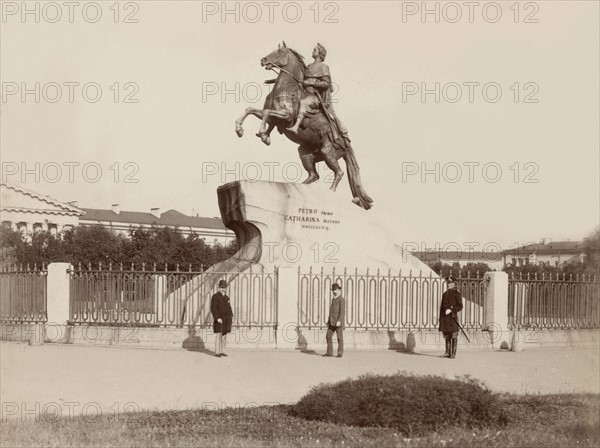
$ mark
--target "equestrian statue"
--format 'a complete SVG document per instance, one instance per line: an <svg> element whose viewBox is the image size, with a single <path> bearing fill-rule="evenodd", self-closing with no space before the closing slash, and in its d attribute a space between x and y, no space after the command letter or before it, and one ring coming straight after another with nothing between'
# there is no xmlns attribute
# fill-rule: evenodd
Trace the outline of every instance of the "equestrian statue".
<svg viewBox="0 0 600 448"><path fill-rule="evenodd" d="M330 188L335 191L344 174L338 162L343 157L346 164L350 188L353 195L353 202L367 210L372 207L373 200L368 196L361 183L359 167L346 129L337 116L331 103L332 84L329 68L324 62L326 55L326 50L321 44L317 44L313 51L314 62L307 66L303 57L284 43L261 60L261 66L268 70L279 71L277 78L265 82L273 85L272 91L268 94L263 109L247 108L243 115L236 121L236 132L239 137L243 136L242 123L248 115L253 115L262 120L257 136L267 145L271 143L270 134L275 127L290 140L299 145L298 151L302 164L309 175L303 183L309 184L319 179L316 169L316 163L324 161L334 174L334 179Z"/></svg>

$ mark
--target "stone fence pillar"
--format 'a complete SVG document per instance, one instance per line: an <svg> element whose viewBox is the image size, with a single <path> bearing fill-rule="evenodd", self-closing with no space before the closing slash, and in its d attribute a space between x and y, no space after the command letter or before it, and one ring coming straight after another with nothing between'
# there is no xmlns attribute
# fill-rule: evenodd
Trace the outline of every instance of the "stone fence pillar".
<svg viewBox="0 0 600 448"><path fill-rule="evenodd" d="M44 339L50 342L67 342L69 338L67 324L69 317L69 303L70 297L69 292L69 275L67 271L72 267L69 263L52 263L48 265L47 286L47 315L48 319Z"/></svg>
<svg viewBox="0 0 600 448"><path fill-rule="evenodd" d="M490 271L485 274L485 279L487 283L485 298L485 305L486 307L484 328L487 328L492 346L495 349L510 347L511 337L511 333L508 327L508 274L504 272Z"/></svg>

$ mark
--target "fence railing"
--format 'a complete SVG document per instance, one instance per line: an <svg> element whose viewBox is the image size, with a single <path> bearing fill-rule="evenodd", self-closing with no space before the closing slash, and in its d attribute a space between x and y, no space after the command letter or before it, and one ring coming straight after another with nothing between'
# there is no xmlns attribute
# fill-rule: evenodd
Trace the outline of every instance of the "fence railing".
<svg viewBox="0 0 600 448"><path fill-rule="evenodd" d="M106 270L76 269L70 270L70 322L76 324L130 325L137 326L186 326L211 327L213 323L210 307L211 296L217 291L218 280L228 280L227 294L230 298L234 315L232 326L237 327L269 327L277 325L277 299L278 273L276 269L271 272L255 268L239 272L185 271Z"/></svg>
<svg viewBox="0 0 600 448"><path fill-rule="evenodd" d="M32 269L20 267L3 268L0 272L0 321L5 322L42 323L47 322L47 269L43 267L39 269L36 267Z"/></svg>
<svg viewBox="0 0 600 448"><path fill-rule="evenodd" d="M514 276L509 278L508 313L509 327L514 328L534 328L547 329L570 328L595 328L600 327L600 280L595 276L555 276L538 276L518 277Z"/></svg>
<svg viewBox="0 0 600 448"><path fill-rule="evenodd" d="M336 282L342 286L342 293L346 302L346 327L350 329L375 330L433 330L438 328L440 303L442 295L446 288L444 278L432 275L394 274L390 272L360 273L355 269L353 273L346 271L325 273L323 269L315 273L311 268L307 273L298 272L298 325L302 328L324 327L328 317L332 283ZM464 329L481 329L484 323L485 309L485 293L486 281L478 275L472 278L458 278L458 288L463 297L464 310L458 315Z"/></svg>
<svg viewBox="0 0 600 448"><path fill-rule="evenodd" d="M460 292L463 298L463 310L459 313L459 320L464 329L479 330L483 329L485 322L485 318L487 306L486 299L486 290L488 283L483 276L483 274L476 273L474 277L468 276L457 277L457 288Z"/></svg>

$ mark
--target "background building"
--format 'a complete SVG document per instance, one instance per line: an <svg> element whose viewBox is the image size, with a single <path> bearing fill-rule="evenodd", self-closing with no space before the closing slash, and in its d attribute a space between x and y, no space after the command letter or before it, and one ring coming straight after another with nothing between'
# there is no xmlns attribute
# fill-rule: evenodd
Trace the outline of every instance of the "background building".
<svg viewBox="0 0 600 448"><path fill-rule="evenodd" d="M85 214L82 210L70 204L64 203L48 197L11 184L0 183L0 220L4 223L9 223L12 228L19 231L26 235L36 231L44 231L48 230L54 234L79 224L79 217Z"/></svg>
<svg viewBox="0 0 600 448"><path fill-rule="evenodd" d="M503 251L504 265L522 266L528 264L532 264L536 265L545 264L551 266L559 266L566 263L577 262L583 262L584 258L583 241L549 241L543 238L539 244L532 243L513 249Z"/></svg>
<svg viewBox="0 0 600 448"><path fill-rule="evenodd" d="M13 229L21 231L25 235L29 235L33 232L49 230L54 234L75 226L91 226L99 224L111 229L118 233L127 234L131 228L142 228L147 229L153 226L173 228L186 236L194 232L208 244L227 244L235 238L234 232L226 228L220 218L191 217L175 210L169 210L163 213L157 208L152 208L150 212L122 211L119 204L113 204L111 209L80 208L77 202L64 203L59 201L12 184L0 183L0 190L1 197L0 206L0 222L9 224Z"/></svg>
<svg viewBox="0 0 600 448"><path fill-rule="evenodd" d="M91 226L100 224L113 230L118 233L127 234L132 227L148 229L153 226L173 228L186 236L192 233L198 234L208 244L218 243L226 244L236 237L234 232L226 228L220 218L191 217L175 210L169 210L161 214L159 208L154 208L149 212L123 211L118 204L113 204L111 209L100 209L82 208L85 214L79 218L79 226Z"/></svg>

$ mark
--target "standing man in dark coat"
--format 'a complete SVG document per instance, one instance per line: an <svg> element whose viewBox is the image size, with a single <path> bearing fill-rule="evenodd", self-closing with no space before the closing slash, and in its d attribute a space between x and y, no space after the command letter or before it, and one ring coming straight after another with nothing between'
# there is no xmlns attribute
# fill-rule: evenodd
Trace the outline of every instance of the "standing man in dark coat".
<svg viewBox="0 0 600 448"><path fill-rule="evenodd" d="M444 333L446 353L442 357L451 358L455 358L456 354L458 333L460 329L457 320L457 313L463 309L462 296L456 288L457 284L455 277L449 276L446 280L448 287L447 291L443 294L440 308L439 319L439 331Z"/></svg>
<svg viewBox="0 0 600 448"><path fill-rule="evenodd" d="M215 334L215 356L217 357L228 356L224 351L226 347L226 334L231 332L233 314L229 297L225 294L227 286L227 282L224 280L220 280L218 286L218 292L213 295L211 299L211 311L214 320L213 325L213 330Z"/></svg>
<svg viewBox="0 0 600 448"><path fill-rule="evenodd" d="M331 288L333 296L330 307L329 315L327 323L328 324L328 328L326 336L327 344L327 351L324 357L333 357L333 345L332 341L333 333L337 333L338 345L338 352L337 357L342 359L343 353L343 329L345 322L345 299L341 295L341 287L336 283L334 283Z"/></svg>

